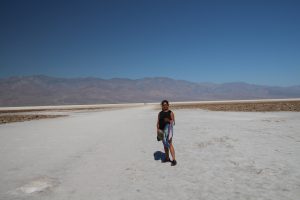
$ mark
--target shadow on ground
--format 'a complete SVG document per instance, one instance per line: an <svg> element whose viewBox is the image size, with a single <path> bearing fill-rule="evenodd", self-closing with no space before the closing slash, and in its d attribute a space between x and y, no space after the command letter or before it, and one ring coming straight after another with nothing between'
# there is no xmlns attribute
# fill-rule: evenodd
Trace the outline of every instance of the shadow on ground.
<svg viewBox="0 0 300 200"><path fill-rule="evenodd" d="M156 151L153 155L154 156L154 160L159 160L163 161L165 158L165 153L164 153L160 151Z"/></svg>

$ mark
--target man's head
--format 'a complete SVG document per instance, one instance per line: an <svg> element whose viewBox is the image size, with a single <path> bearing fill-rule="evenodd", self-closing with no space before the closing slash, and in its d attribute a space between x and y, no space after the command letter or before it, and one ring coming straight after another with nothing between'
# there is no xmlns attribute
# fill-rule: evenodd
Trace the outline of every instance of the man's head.
<svg viewBox="0 0 300 200"><path fill-rule="evenodd" d="M162 110L168 110L169 104L170 103L166 100L164 100L161 102Z"/></svg>

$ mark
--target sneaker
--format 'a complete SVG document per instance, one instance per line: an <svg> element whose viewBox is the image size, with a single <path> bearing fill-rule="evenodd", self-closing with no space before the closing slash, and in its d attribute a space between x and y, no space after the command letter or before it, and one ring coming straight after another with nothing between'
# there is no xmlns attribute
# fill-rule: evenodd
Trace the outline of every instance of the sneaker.
<svg viewBox="0 0 300 200"><path fill-rule="evenodd" d="M171 166L174 166L178 163L176 162L178 161L174 160L172 161L171 162Z"/></svg>
<svg viewBox="0 0 300 200"><path fill-rule="evenodd" d="M171 162L169 158L167 159L162 160L162 163Z"/></svg>

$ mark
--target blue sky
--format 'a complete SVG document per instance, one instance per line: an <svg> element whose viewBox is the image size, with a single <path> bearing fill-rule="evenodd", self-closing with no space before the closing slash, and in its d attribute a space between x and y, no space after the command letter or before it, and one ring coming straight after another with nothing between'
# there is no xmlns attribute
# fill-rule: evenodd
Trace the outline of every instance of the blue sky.
<svg viewBox="0 0 300 200"><path fill-rule="evenodd" d="M131 1L127 0L87 1L49 1L45 0L5 1L1 0L0 5L0 67L1 77L41 74L62 77L93 77L108 78L119 77L135 79L139 78L161 76L197 82L212 82L217 83L241 81L256 84L286 86L293 85L300 85L300 7L299 1L282 0L238 1L211 1L141 0Z"/></svg>

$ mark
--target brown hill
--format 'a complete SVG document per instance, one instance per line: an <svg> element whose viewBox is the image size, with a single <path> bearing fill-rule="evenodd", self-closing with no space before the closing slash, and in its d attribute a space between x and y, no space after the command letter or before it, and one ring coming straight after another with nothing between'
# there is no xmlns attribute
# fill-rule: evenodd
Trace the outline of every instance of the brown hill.
<svg viewBox="0 0 300 200"><path fill-rule="evenodd" d="M83 78L58 78L41 75L33 76L13 77L0 79L0 106L20 106L43 105L58 105L81 104L119 103L142 102L156 102L166 98L172 101L214 100L245 99L283 98L293 98L300 97L300 86L286 87L276 87L256 85L239 82L233 83L218 84L208 83L195 83L181 80L177 80L161 77L137 79L136 80L119 78L109 79L91 78L93 77Z"/></svg>

